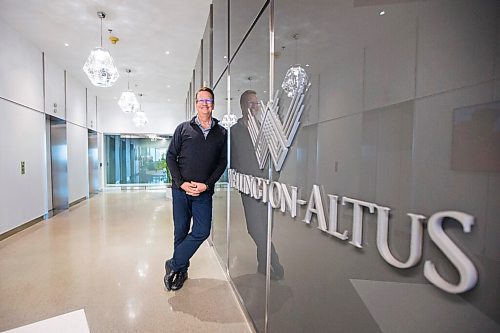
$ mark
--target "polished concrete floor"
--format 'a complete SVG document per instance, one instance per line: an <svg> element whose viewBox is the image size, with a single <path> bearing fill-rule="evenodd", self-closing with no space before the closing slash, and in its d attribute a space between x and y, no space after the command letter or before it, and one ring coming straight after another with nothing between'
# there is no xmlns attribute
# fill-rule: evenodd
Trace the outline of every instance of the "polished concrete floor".
<svg viewBox="0 0 500 333"><path fill-rule="evenodd" d="M103 192L51 218L24 230L0 242L0 331L11 329L80 309L84 309L90 332L251 332L249 327L218 262L212 247L206 241L192 259L188 280L181 290L174 292L167 292L163 284L164 262L172 253L173 232L171 202L162 191L132 191L128 192Z"/></svg>

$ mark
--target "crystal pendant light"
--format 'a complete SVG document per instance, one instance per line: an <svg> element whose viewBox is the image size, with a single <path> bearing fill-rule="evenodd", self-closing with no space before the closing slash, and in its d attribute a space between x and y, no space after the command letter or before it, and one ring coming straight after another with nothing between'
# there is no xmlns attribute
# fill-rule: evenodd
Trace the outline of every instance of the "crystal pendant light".
<svg viewBox="0 0 500 333"><path fill-rule="evenodd" d="M283 90L287 93L287 96L291 98L297 94L297 93L301 93L308 89L309 80L308 76L304 68L297 64L290 67L287 72L283 81L282 86Z"/></svg>
<svg viewBox="0 0 500 333"><path fill-rule="evenodd" d="M147 116L146 115L144 111L140 110L134 113L133 122L136 127L144 127L148 122Z"/></svg>
<svg viewBox="0 0 500 333"><path fill-rule="evenodd" d="M100 47L97 47L92 50L83 68L84 71L87 75L93 85L100 87L108 87L112 86L119 76L118 70L114 65L113 60L109 52L102 47L102 20L107 15L103 12L96 12L101 21L100 40Z"/></svg>
<svg viewBox="0 0 500 333"><path fill-rule="evenodd" d="M118 102L118 104L122 110L122 111L126 113L130 113L138 111L140 108L140 106L135 93L134 92L130 90L129 79L127 88L128 87L127 91L122 92L121 96ZM126 69L126 72L130 75L131 71L130 69Z"/></svg>
<svg viewBox="0 0 500 333"><path fill-rule="evenodd" d="M148 120L145 112L143 111L142 110L141 104L139 104L139 109L138 111L134 113L134 116L132 120L135 126L138 127L144 127L148 122ZM139 94L140 97L142 97L142 94Z"/></svg>
<svg viewBox="0 0 500 333"><path fill-rule="evenodd" d="M225 116L224 114L222 121L221 120L221 124L224 128L228 129L237 123L237 118L235 114L226 114Z"/></svg>
<svg viewBox="0 0 500 333"><path fill-rule="evenodd" d="M296 64L290 67L285 75L284 80L281 86L283 90L287 93L287 96L291 98L297 94L306 91L310 85L308 76L305 70L301 65L297 64L297 48L298 50L297 42L299 38L299 34L295 34L292 36L294 40L295 38L296 45L295 62Z"/></svg>

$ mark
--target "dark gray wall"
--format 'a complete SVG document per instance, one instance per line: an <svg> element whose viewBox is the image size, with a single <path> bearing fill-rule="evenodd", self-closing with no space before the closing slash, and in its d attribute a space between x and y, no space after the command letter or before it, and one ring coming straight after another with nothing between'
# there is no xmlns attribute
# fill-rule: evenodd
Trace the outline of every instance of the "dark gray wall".
<svg viewBox="0 0 500 333"><path fill-rule="evenodd" d="M406 213L422 214L427 218L440 211L457 210L474 216L475 223L470 233L465 233L457 222L449 219L444 222L445 232L473 263L478 272L478 283L472 290L459 294L449 294L430 283L423 275L424 261L432 260L443 277L452 283L458 283L458 271L432 241L424 227L422 260L413 267L404 270L391 266L379 254L376 244L376 215L364 211L362 248L357 248L318 229L318 222L304 223L305 205L295 219L274 209L272 223L270 276L266 287L265 260L267 256L267 206L232 189L229 240L223 238L227 231L225 221L214 222L215 247L221 256L258 331L279 332L444 332L494 332L500 330L499 284L500 278L500 189L500 87L500 3L494 0L402 1L359 1L339 0L277 1L231 1L228 15L228 1L214 1L214 81L220 78L217 88L219 118L226 112L224 96L229 72L231 87L230 112L241 118L240 95L247 89L255 90L259 98L267 102L270 91L278 91L288 68L298 62L306 69L311 80L299 129L281 172L272 174L274 180L299 187L303 200L308 200L313 185L319 185L327 208L326 193L367 201L391 208L389 246L396 258L405 261L409 253L410 220ZM255 168L254 150L241 123L232 128L233 167L244 173L267 177L267 172ZM339 205L339 230L352 232L353 207ZM274 56L270 58L270 15L274 8ZM224 63L229 39L231 63L227 69ZM281 109L286 108L290 100L282 94ZM262 15L250 29L263 5Z"/></svg>

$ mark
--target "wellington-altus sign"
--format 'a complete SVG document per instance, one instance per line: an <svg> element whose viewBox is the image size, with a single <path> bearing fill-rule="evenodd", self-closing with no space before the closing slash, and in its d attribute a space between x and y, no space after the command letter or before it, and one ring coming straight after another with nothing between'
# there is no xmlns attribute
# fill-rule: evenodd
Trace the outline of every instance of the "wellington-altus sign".
<svg viewBox="0 0 500 333"><path fill-rule="evenodd" d="M427 220L425 216L413 213L407 213L411 225L410 252L407 261L401 261L394 256L389 248L388 239L390 208L378 204L332 194L327 194L328 200L323 200L319 185L313 185L308 201L299 198L299 188L275 181L239 173L233 169L229 169L229 182L231 187L264 203L268 203L275 209L280 209L283 213L287 213L294 219L297 215L298 205L307 205L306 211L302 221L309 225L314 215L317 219L318 229L333 236L338 240L345 241L358 248L362 248L363 213L367 211L371 214L376 214L377 231L376 236L377 249L381 256L388 264L401 269L409 268L417 265L422 257L422 247L424 235L424 224L427 223L427 233L431 240L442 252L459 272L459 282L454 284L446 280L439 274L431 260L425 260L423 273L426 279L435 286L449 293L457 294L465 292L473 288L477 283L478 276L477 271L473 263L466 255L444 232L442 224L445 218L450 218L461 224L464 232L469 233L474 223L474 216L458 211L443 211L435 213ZM348 230L338 231L338 204L352 206L353 212L351 234ZM328 201L329 208L327 219L323 202Z"/></svg>
<svg viewBox="0 0 500 333"><path fill-rule="evenodd" d="M458 294L472 289L477 283L478 277L477 270L472 262L465 254L447 235L443 229L443 219L450 218L460 223L464 232L469 233L474 223L474 217L463 212L455 211L438 211L427 219L422 214L407 213L411 225L410 254L406 261L401 261L394 256L389 248L388 239L390 208L374 203L334 194L327 194L328 199L322 197L319 185L313 185L308 202L299 197L299 191L297 187L251 175L243 174L233 169L229 169L230 186L245 194L270 205L275 209L279 209L284 213L288 212L292 218L296 218L298 205L308 205L302 222L309 224L315 214L318 224L318 229L341 241L346 241L358 248L362 248L363 213L367 210L371 214L376 214L377 228L376 240L378 252L387 263L400 269L404 269L416 266L421 261L424 233L424 226L426 222L428 236L459 272L459 282L455 284L448 281L441 276L431 260L425 260L423 272L426 279L435 286L449 293ZM260 168L264 169L269 157L276 171L280 171L283 165L294 137L298 130L304 107L305 94L310 85L307 73L303 71L290 71L292 79L285 80L282 86L291 98L288 108L280 118L279 113L280 93L279 89L266 106L261 100L261 108L265 111L254 116L249 112L249 124L248 128L253 144L256 158ZM352 206L353 213L351 235L348 230L338 231L338 204ZM328 220L322 202L328 202Z"/></svg>

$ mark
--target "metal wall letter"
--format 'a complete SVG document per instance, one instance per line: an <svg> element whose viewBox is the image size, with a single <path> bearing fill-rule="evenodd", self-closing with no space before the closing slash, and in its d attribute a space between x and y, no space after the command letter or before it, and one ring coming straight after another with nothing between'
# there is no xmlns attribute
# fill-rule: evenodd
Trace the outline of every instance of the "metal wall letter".
<svg viewBox="0 0 500 333"><path fill-rule="evenodd" d="M338 196L328 194L330 204L329 217L329 230L326 232L342 240L347 240L348 238L348 232L346 229L343 233L339 233L337 230L338 218L337 210L338 200Z"/></svg>
<svg viewBox="0 0 500 333"><path fill-rule="evenodd" d="M346 197L342 197L342 205L345 205L346 201L353 204L353 215L352 234L352 238L349 243L359 248L362 248L362 231L363 207L369 208L369 213L374 213L374 209L378 205L371 203Z"/></svg>
<svg viewBox="0 0 500 333"><path fill-rule="evenodd" d="M317 214L318 224L318 228L324 231L327 231L326 222L323 206L321 198L320 189L318 185L313 185L313 189L312 189L305 216L303 220L305 222L308 224L311 222L312 214Z"/></svg>
<svg viewBox="0 0 500 333"><path fill-rule="evenodd" d="M406 262L401 262L392 255L388 245L388 235L389 213L390 209L386 207L377 206L377 247L380 254L385 260L388 263L398 268L408 268L414 266L420 261L422 254L423 232L423 220L425 220L425 216L410 213L406 214L411 217L411 230L410 253L409 257Z"/></svg>
<svg viewBox="0 0 500 333"><path fill-rule="evenodd" d="M431 216L428 222L428 232L431 239L446 256L458 270L460 276L459 283L456 285L450 283L442 278L437 271L434 264L429 260L426 261L424 267L424 276L432 283L439 288L450 293L462 293L471 289L477 284L477 271L474 265L470 260L450 239L443 230L442 225L443 219L449 217L454 219L461 223L465 233L469 233L474 222L473 216L457 211L445 211L439 212Z"/></svg>

